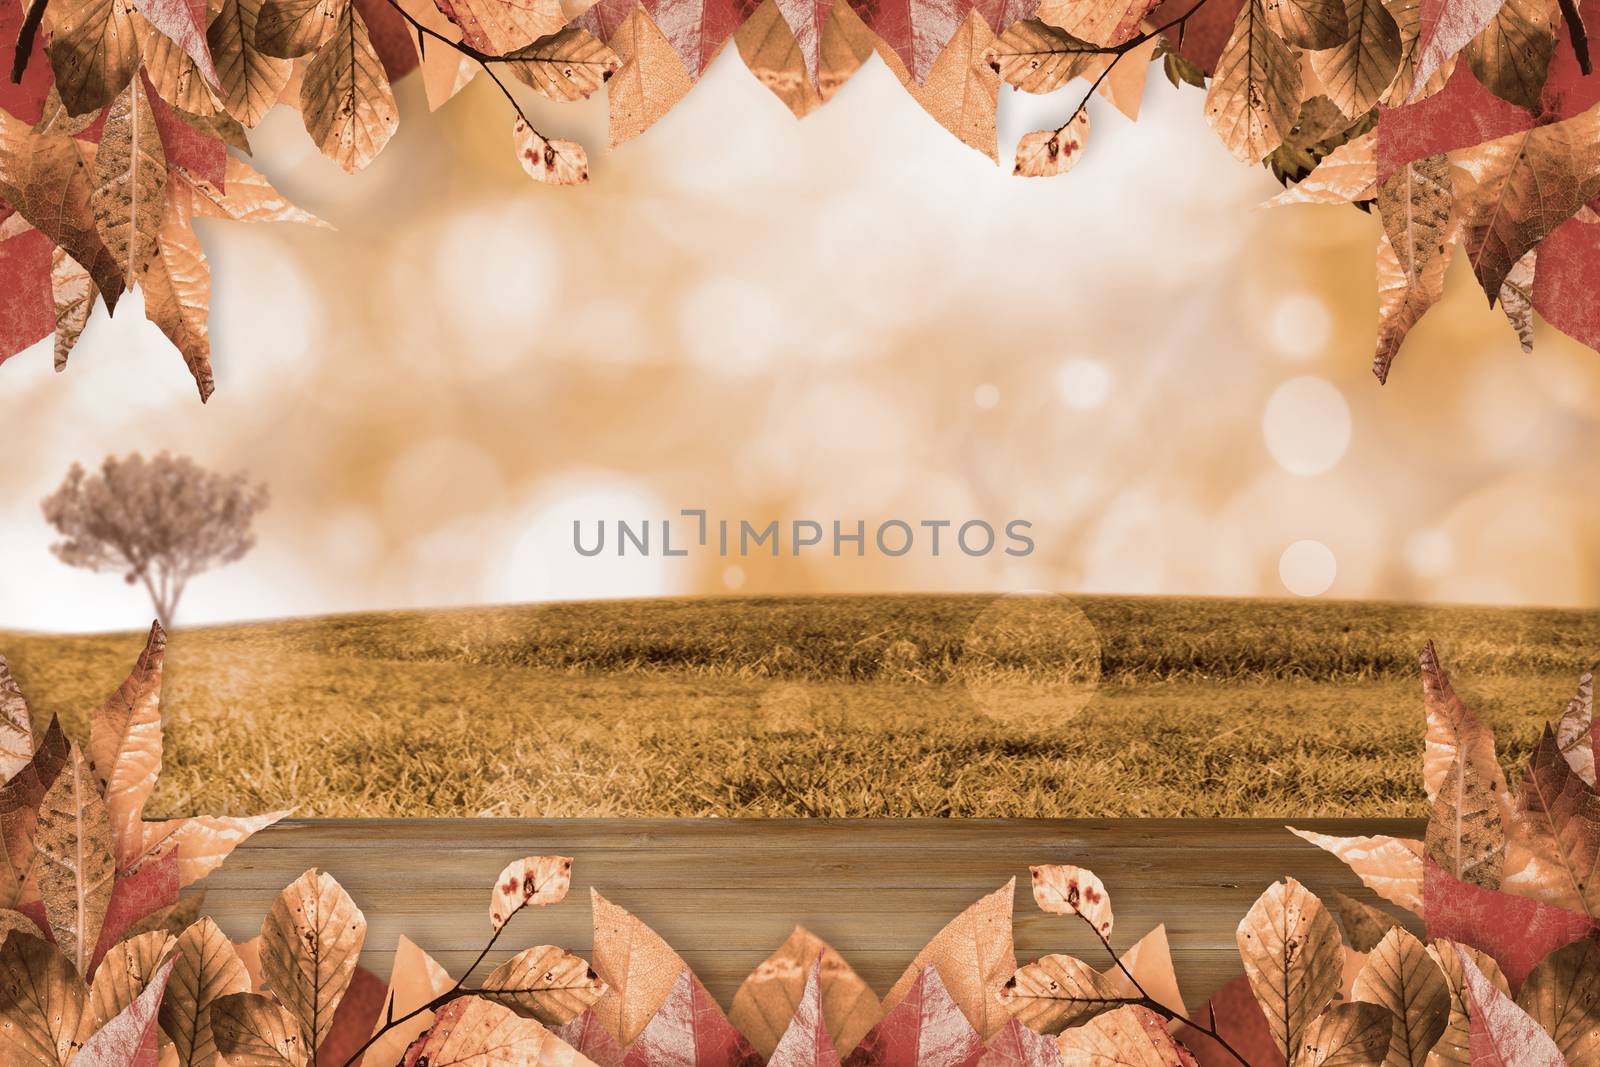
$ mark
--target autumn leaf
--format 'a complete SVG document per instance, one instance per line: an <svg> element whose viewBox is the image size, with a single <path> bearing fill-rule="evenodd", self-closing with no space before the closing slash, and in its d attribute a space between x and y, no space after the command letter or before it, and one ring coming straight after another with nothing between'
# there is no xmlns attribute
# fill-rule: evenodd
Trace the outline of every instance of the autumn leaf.
<svg viewBox="0 0 1600 1067"><path fill-rule="evenodd" d="M240 992L219 997L213 1002L210 1017L216 1046L226 1067L307 1067L311 1060L301 1029L294 1018L271 998L257 993Z"/></svg>
<svg viewBox="0 0 1600 1067"><path fill-rule="evenodd" d="M999 996L1002 1004L1025 1026L1040 1034L1056 1033L1139 999L1138 995L1127 996L1092 968L1078 959L1063 954L1050 954L1019 968L1007 982Z"/></svg>
<svg viewBox="0 0 1600 1067"><path fill-rule="evenodd" d="M1457 952L1458 947L1467 954L1482 973L1503 992L1509 993L1509 984L1494 959L1485 952L1444 939L1432 941L1427 947L1427 952L1445 978L1450 1000L1447 1024L1441 1036L1430 1050L1427 1061L1428 1067L1472 1067L1470 1041L1470 1006L1461 956Z"/></svg>
<svg viewBox="0 0 1600 1067"><path fill-rule="evenodd" d="M0 905L11 907L18 906L29 900L38 901L38 889L35 876L38 860L34 837L41 803L47 791L57 778L69 755L69 745L57 719L53 718L28 763L0 787L0 835L3 839L3 863L0 868Z"/></svg>
<svg viewBox="0 0 1600 1067"><path fill-rule="evenodd" d="M292 62L261 51L257 41L257 27L264 0L222 0L207 29L207 41L216 61L217 82L222 102L228 114L247 127L256 127L275 103L292 74Z"/></svg>
<svg viewBox="0 0 1600 1067"><path fill-rule="evenodd" d="M1454 878L1489 889L1500 888L1505 868L1506 834L1493 784L1478 775L1476 766L1463 758L1452 766L1435 798L1426 831L1425 846L1427 857Z"/></svg>
<svg viewBox="0 0 1600 1067"><path fill-rule="evenodd" d="M1385 93L1399 69L1402 53L1399 25L1380 0L1345 0L1345 11L1349 27L1349 38L1335 47L1310 53L1311 66L1322 83L1323 90L1345 116L1353 120L1369 111Z"/></svg>
<svg viewBox="0 0 1600 1067"><path fill-rule="evenodd" d="M315 1059L318 1064L339 1067L354 1058L357 1052L365 1048L370 1036L383 1025L387 988L383 981L364 967L358 966L346 991L340 1000L328 1035L316 1051Z"/></svg>
<svg viewBox="0 0 1600 1067"><path fill-rule="evenodd" d="M4 657L0 655L0 782L7 782L30 763L33 754L34 744L30 714L24 697L12 676Z"/></svg>
<svg viewBox="0 0 1600 1067"><path fill-rule="evenodd" d="M1504 823L1510 821L1512 802L1497 758L1494 735L1458 697L1438 660L1434 644L1430 641L1424 645L1420 659L1427 724L1424 751L1424 786L1430 802L1436 798L1452 768L1459 759L1471 764L1473 776L1487 782L1496 794Z"/></svg>
<svg viewBox="0 0 1600 1067"><path fill-rule="evenodd" d="M55 315L54 369L59 372L65 368L70 353L87 324L96 302L97 294L93 281L87 272L61 248L52 248L51 286Z"/></svg>
<svg viewBox="0 0 1600 1067"><path fill-rule="evenodd" d="M1579 778L1591 786L1596 785L1596 768L1593 705L1593 679L1591 673L1585 672L1579 680L1577 693L1564 712L1556 727L1556 740L1562 754Z"/></svg>
<svg viewBox="0 0 1600 1067"><path fill-rule="evenodd" d="M1345 0L1266 0L1265 16L1272 31L1293 46L1311 51L1334 48L1347 42L1356 30L1347 16Z"/></svg>
<svg viewBox="0 0 1600 1067"><path fill-rule="evenodd" d="M440 1011L431 1029L409 1048L398 1067L491 1067L502 1064L525 1064L531 1067L592 1067L589 1061L576 1053L556 1036L535 1021L522 1019L508 1009L475 997L463 997L453 1001Z"/></svg>
<svg viewBox="0 0 1600 1067"><path fill-rule="evenodd" d="M153 27L177 46L192 62L208 84L216 87L219 83L219 78L207 40L207 5L188 0L140 0L138 11Z"/></svg>
<svg viewBox="0 0 1600 1067"><path fill-rule="evenodd" d="M500 965L480 985L484 998L509 1008L525 1017L534 1018L550 1027L559 1027L586 1011L605 993L607 986L592 970L586 961L557 947L545 945L526 949Z"/></svg>
<svg viewBox="0 0 1600 1067"><path fill-rule="evenodd" d="M624 1052L616 1039L593 1012L589 1010L555 1031L556 1035L578 1052L592 1060L599 1067L622 1067Z"/></svg>
<svg viewBox="0 0 1600 1067"><path fill-rule="evenodd" d="M368 1048L363 1060L373 1064L391 1064L399 1061L411 1043L431 1027L434 1013L423 1009L436 998L449 991L455 984L445 969L405 935L401 935L397 943L383 1013L373 1035L376 1039ZM396 1025L384 1032L386 1019L396 1020Z"/></svg>
<svg viewBox="0 0 1600 1067"><path fill-rule="evenodd" d="M1055 130L1047 130L1028 133L1019 140L1013 174L1020 176L1055 176L1070 170L1082 154L1089 130L1089 115L1087 109L1081 109L1065 126Z"/></svg>
<svg viewBox="0 0 1600 1067"><path fill-rule="evenodd" d="M503 0L435 0L440 11L461 28L464 42L479 51L495 55L505 55L527 46L541 38L557 33L573 18L587 8L588 4L580 3L569 14L561 0L518 0L514 3Z"/></svg>
<svg viewBox="0 0 1600 1067"><path fill-rule="evenodd" d="M974 8L969 11L918 87L912 88L912 94L929 114L966 144L992 158L998 160L996 117L999 86L999 74L985 59L996 37Z"/></svg>
<svg viewBox="0 0 1600 1067"><path fill-rule="evenodd" d="M982 1054L984 1040L941 980L939 968L930 963L918 970L914 980L846 1060L847 1067L920 1067L924 1064L951 1067L973 1062Z"/></svg>
<svg viewBox="0 0 1600 1067"><path fill-rule="evenodd" d="M1385 1025L1392 1023L1389 1039L1385 1042L1386 1054L1379 1057L1387 1067L1425 1067L1428 1054L1445 1031L1450 1011L1450 994L1446 979L1423 944L1400 926L1389 930L1373 950L1354 981L1352 998L1382 1006L1390 1016Z"/></svg>
<svg viewBox="0 0 1600 1067"><path fill-rule="evenodd" d="M210 1064L217 1055L211 1015L213 1005L228 995L250 992L250 979L234 948L220 928L210 918L201 918L176 939L173 968L159 1012L160 1026L176 1046L179 1062L187 1067Z"/></svg>
<svg viewBox="0 0 1600 1067"><path fill-rule="evenodd" d="M1252 1065L1264 1065L1282 1062L1264 1012L1252 992L1249 978L1241 974L1228 982L1211 997L1197 1018L1209 1020L1220 1036ZM1239 1063L1218 1041L1186 1024L1179 1024L1174 1033L1186 1047L1190 1048L1205 1067Z"/></svg>
<svg viewBox="0 0 1600 1067"><path fill-rule="evenodd" d="M81 976L87 976L111 895L115 867L110 824L93 775L75 744L63 768L42 800L34 837L39 859L37 877L46 915L56 942Z"/></svg>
<svg viewBox="0 0 1600 1067"><path fill-rule="evenodd" d="M606 84L621 66L621 60L614 51L585 30L574 26L569 26L509 54L505 66L511 74L547 98L559 102L586 99Z"/></svg>
<svg viewBox="0 0 1600 1067"><path fill-rule="evenodd" d="M1479 9L1489 7L1492 17L1461 51L1476 78L1497 97L1531 110L1538 109L1556 44L1554 17L1555 5L1543 0L1505 0L1497 4L1483 3Z"/></svg>
<svg viewBox="0 0 1600 1067"><path fill-rule="evenodd" d="M179 351L197 385L203 403L214 390L207 319L210 291L210 268L179 194L159 228L159 243L145 262L139 279L145 298L145 316L162 331ZM119 854L132 857L148 850L146 826L135 811L131 829L119 834ZM160 729L157 720L156 742L159 746Z"/></svg>
<svg viewBox="0 0 1600 1067"><path fill-rule="evenodd" d="M332 36L315 54L306 70L300 98L306 129L323 153L351 174L366 167L376 158L398 128L398 111L389 81L369 38L366 25L352 5L345 6Z"/></svg>
<svg viewBox="0 0 1600 1067"><path fill-rule="evenodd" d="M1455 203L1463 224L1463 244L1482 288L1493 300L1517 261L1600 192L1600 104L1573 118L1539 126L1451 154L1459 172Z"/></svg>
<svg viewBox="0 0 1600 1067"><path fill-rule="evenodd" d="M602 1024L624 1049L635 1041L668 997L687 965L656 933L635 916L591 890L594 931L593 968L609 988L592 1009Z"/></svg>
<svg viewBox="0 0 1600 1067"><path fill-rule="evenodd" d="M883 1014L877 996L836 951L803 927L796 927L786 941L748 976L735 993L728 1018L762 1055L770 1057L804 998L813 969L817 974L821 1008L833 1048L839 1056L848 1055Z"/></svg>
<svg viewBox="0 0 1600 1067"><path fill-rule="evenodd" d="M80 115L100 110L119 96L133 79L141 58L136 12L130 0L64 0L51 6L54 25L46 49L56 80L56 86L71 115Z"/></svg>
<svg viewBox="0 0 1600 1067"><path fill-rule="evenodd" d="M1384 899L1420 916L1423 912L1423 842L1380 835L1341 838L1287 827L1296 836L1333 854L1350 867L1366 886Z"/></svg>
<svg viewBox="0 0 1600 1067"><path fill-rule="evenodd" d="M93 716L89 749L89 763L106 797L106 807L124 869L137 859L143 808L159 776L162 754L162 731L159 705L166 636L158 621L152 624L144 647L131 673Z"/></svg>
<svg viewBox="0 0 1600 1067"><path fill-rule="evenodd" d="M135 22L142 32L140 48L142 65L137 81L145 81L148 95L161 98L178 110L202 119L217 115L222 108L213 86L215 78L207 75L184 49L141 16Z"/></svg>
<svg viewBox="0 0 1600 1067"><path fill-rule="evenodd" d="M1421 33L1422 27L1421 0L1391 0L1384 5L1395 19L1400 32L1401 54L1399 69L1380 102L1386 108L1398 108L1409 101L1425 99L1443 89L1455 69L1456 57L1449 58L1429 75L1418 80L1422 46Z"/></svg>
<svg viewBox="0 0 1600 1067"><path fill-rule="evenodd" d="M333 876L312 869L285 889L276 901L262 927L261 963L263 983L302 1025L311 1051L320 1046L333 1024L335 1010L351 981L366 931L366 919Z"/></svg>
<svg viewBox="0 0 1600 1067"><path fill-rule="evenodd" d="M798 117L803 117L822 105L823 101L808 63L814 67L820 59L821 28L815 31L810 54L803 52L777 0L763 0L733 34L733 40L748 70Z"/></svg>
<svg viewBox="0 0 1600 1067"><path fill-rule="evenodd" d="M1344 952L1334 920L1314 894L1290 877L1273 885L1257 900L1237 929L1237 940L1251 988L1265 1013L1278 1050L1289 1060L1298 1052L1310 1025L1339 991Z"/></svg>
<svg viewBox="0 0 1600 1067"><path fill-rule="evenodd" d="M12 932L0 944L0 1020L5 1024L7 1049L14 1058L13 1067L65 1067L77 1050L77 1037L87 1009L87 991L69 959L54 945L25 932Z"/></svg>
<svg viewBox="0 0 1600 1067"><path fill-rule="evenodd" d="M1504 0L1432 0L1429 4L1419 6L1420 14L1414 78L1415 82L1426 82L1460 52L1492 22ZM1408 103L1421 95L1414 89L1407 97Z"/></svg>
<svg viewBox="0 0 1600 1067"><path fill-rule="evenodd" d="M97 227L104 242L117 263L126 287L131 288L138 276L140 266L154 254L165 204L166 160L152 109L140 80L134 78L108 109L96 161L92 202Z"/></svg>
<svg viewBox="0 0 1600 1067"><path fill-rule="evenodd" d="M231 155L226 158L225 183L220 186L180 168L170 171L169 193L183 201L183 207L191 217L205 217L247 222L295 222L330 229L329 224L288 201L265 177L237 157Z"/></svg>
<svg viewBox="0 0 1600 1067"><path fill-rule="evenodd" d="M1546 957L1528 976L1517 995L1517 1003L1554 1041L1569 1065L1600 1062L1600 940L1588 936L1561 948Z"/></svg>
<svg viewBox="0 0 1600 1067"><path fill-rule="evenodd" d="M1488 1067L1568 1067L1558 1047L1539 1025L1482 974L1470 957L1457 948L1464 976L1469 1006L1471 1054L1473 1064Z"/></svg>
<svg viewBox="0 0 1600 1067"><path fill-rule="evenodd" d="M1039 20L1057 27L1080 40L1099 46L1121 45L1136 35L1143 19L1159 4L1160 0L1100 0L1093 2L1078 0L1042 0L1035 15Z"/></svg>
<svg viewBox="0 0 1600 1067"><path fill-rule="evenodd" d="M1166 1029L1165 1020L1143 1007L1127 1006L1095 1018L1084 1025L1064 1032L1057 1039L1058 1048L1066 1064L1090 1067L1192 1067L1194 1060Z"/></svg>
<svg viewBox="0 0 1600 1067"><path fill-rule="evenodd" d="M108 951L95 970L90 990L89 1010L96 1029L105 1025L131 1005L145 990L153 978L161 969L176 941L167 931L158 930L138 935L119 942Z"/></svg>
<svg viewBox="0 0 1600 1067"><path fill-rule="evenodd" d="M263 0L256 15L255 46L264 56L281 59L292 59L312 53L334 37L344 13L352 7L348 0Z"/></svg>
<svg viewBox="0 0 1600 1067"><path fill-rule="evenodd" d="M1587 915L1514 894L1484 888L1455 880L1431 861L1426 864L1426 927L1429 938L1449 940L1476 947L1492 956L1504 973L1514 994L1534 967L1553 950L1596 931L1596 921Z"/></svg>
<svg viewBox="0 0 1600 1067"><path fill-rule="evenodd" d="M985 1044L982 1058L977 1061L976 1067L1066 1067L1053 1038L1037 1034L1013 1019Z"/></svg>
<svg viewBox="0 0 1600 1067"><path fill-rule="evenodd" d="M1022 19L1011 24L988 48L986 59L1005 82L1030 93L1046 93L1054 91L1080 75L1085 67L1095 56L1092 45L1038 19Z"/></svg>
<svg viewBox="0 0 1600 1067"><path fill-rule="evenodd" d="M1507 890L1600 918L1600 795L1577 774L1561 753L1554 731L1548 725L1527 767L1518 794L1517 817L1511 828L1504 886Z"/></svg>
<svg viewBox="0 0 1600 1067"><path fill-rule="evenodd" d="M1398 921L1383 911L1337 890L1333 893L1336 908L1346 944L1357 953L1370 953L1390 930L1398 928Z"/></svg>
<svg viewBox="0 0 1600 1067"><path fill-rule="evenodd" d="M1360 1001L1335 1005L1324 1012L1310 1024L1298 1055L1293 1062L1296 1067L1381 1067L1390 1042L1391 1017L1389 1011L1380 1005Z"/></svg>
<svg viewBox="0 0 1600 1067"><path fill-rule="evenodd" d="M547 140L529 125L520 114L513 121L513 146L523 170L534 180L550 184L563 185L584 184L588 179L587 154L580 144L569 140Z"/></svg>
<svg viewBox="0 0 1600 1067"><path fill-rule="evenodd" d="M942 987L952 997L984 1041L1004 1026L1009 1014L997 999L1015 969L1012 935L1012 910L1015 880L979 900L943 928L920 952L882 1001L883 1010L887 1015L921 982L923 969L931 964L938 970Z"/></svg>
<svg viewBox="0 0 1600 1067"><path fill-rule="evenodd" d="M1377 187L1376 133L1370 132L1337 147L1318 163L1311 173L1268 201L1265 206L1280 206L1300 203L1343 204L1372 198Z"/></svg>
<svg viewBox="0 0 1600 1067"><path fill-rule="evenodd" d="M819 958L809 969L798 1004L794 1008L789 1022L772 1048L763 1052L769 1067L840 1067L841 1062L826 1023L822 1006L820 975L821 963Z"/></svg>
<svg viewBox="0 0 1600 1067"><path fill-rule="evenodd" d="M1244 0L1231 35L1220 56L1206 100L1206 119L1230 153L1243 162L1258 163L1282 143L1294 125L1301 99L1301 73L1293 52L1269 27L1262 0Z"/></svg>
<svg viewBox="0 0 1600 1067"><path fill-rule="evenodd" d="M695 1067L754 1067L760 1060L749 1044L728 1021L719 1007L689 970L685 969L679 975L664 1002L627 1050L621 1067L658 1067L663 1064L691 1064Z"/></svg>
<svg viewBox="0 0 1600 1067"><path fill-rule="evenodd" d="M877 54L903 84L909 82L910 74L900 56L871 31L849 3L833 3L823 26L818 62L817 85L821 99L825 102L831 99L868 58Z"/></svg>
<svg viewBox="0 0 1600 1067"><path fill-rule="evenodd" d="M160 1030L157 1022L159 1006L175 962L168 960L146 976L143 987L134 999L100 1027L85 1043L73 1061L74 1067L158 1067Z"/></svg>
<svg viewBox="0 0 1600 1067"><path fill-rule="evenodd" d="M622 62L611 80L609 91L610 114L609 127L610 146L614 148L646 130L689 92L692 81L678 54L642 6L637 5L609 39L609 44Z"/></svg>
<svg viewBox="0 0 1600 1067"><path fill-rule="evenodd" d="M1413 160L1402 166L1377 186L1376 205L1392 250L1410 286L1428 288L1424 281L1435 258L1446 254L1453 238L1451 208L1452 184L1448 158L1440 153ZM1437 699L1447 704L1456 700L1445 679ZM1475 763L1481 775L1487 765L1480 754ZM1475 730L1479 727L1467 724L1466 729Z"/></svg>

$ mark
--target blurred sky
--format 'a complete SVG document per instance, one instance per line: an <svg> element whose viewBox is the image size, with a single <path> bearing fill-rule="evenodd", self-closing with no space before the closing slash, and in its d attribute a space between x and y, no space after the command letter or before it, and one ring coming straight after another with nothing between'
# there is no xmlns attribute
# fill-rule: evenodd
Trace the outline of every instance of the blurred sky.
<svg viewBox="0 0 1600 1067"><path fill-rule="evenodd" d="M268 481L274 498L248 560L194 581L179 613L188 622L389 607L662 593L969 589L1322 596L1592 605L1599 601L1600 358L1542 325L1531 358L1457 263L1448 298L1411 337L1386 388L1371 377L1375 219L1345 207L1251 210L1277 188L1264 172L1233 163L1206 128L1199 90L1173 90L1155 70L1137 126L1096 100L1090 150L1075 172L1056 180L1016 180L935 126L875 59L828 105L799 124L726 50L692 94L642 139L605 152L604 101L532 107L544 131L590 145L593 183L581 191L541 187L524 178L511 152L508 107L483 83L431 116L414 81L402 86L402 132L370 171L348 178L314 152L293 113L280 109L255 136L258 167L339 231L208 222L217 394L202 408L180 359L129 300L113 321L98 311L63 376L52 374L48 342L0 366L0 414L9 447L0 475L0 626L97 630L142 625L151 611L140 589L56 563L38 504L72 462L166 448ZM580 560L569 547L572 518L656 517L695 505L732 518L1030 518L1039 548L1033 557L761 560ZM1060 121L1082 84L1047 98L1002 93L1002 156L1026 130Z"/></svg>

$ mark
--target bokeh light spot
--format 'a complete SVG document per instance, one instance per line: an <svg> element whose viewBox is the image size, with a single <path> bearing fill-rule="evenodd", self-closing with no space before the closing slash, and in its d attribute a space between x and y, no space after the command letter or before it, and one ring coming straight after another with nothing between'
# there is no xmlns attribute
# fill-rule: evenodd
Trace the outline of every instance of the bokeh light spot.
<svg viewBox="0 0 1600 1067"><path fill-rule="evenodd" d="M1057 385L1063 400L1069 407L1079 410L1093 410L1103 405L1108 398L1111 386L1111 376L1104 364L1096 360L1084 358L1077 358L1064 363L1057 372Z"/></svg>
<svg viewBox="0 0 1600 1067"><path fill-rule="evenodd" d="M1267 449L1279 466L1290 473L1303 476L1318 475L1331 469L1344 457L1350 443L1351 421L1349 408L1340 390L1324 378L1303 376L1286 381L1273 392L1263 414L1263 435Z"/></svg>
<svg viewBox="0 0 1600 1067"><path fill-rule="evenodd" d="M1337 562L1331 550L1322 542L1308 539L1294 542L1285 549L1279 560L1279 575L1284 585L1290 592L1302 597L1316 597L1326 592L1332 585L1337 575Z"/></svg>

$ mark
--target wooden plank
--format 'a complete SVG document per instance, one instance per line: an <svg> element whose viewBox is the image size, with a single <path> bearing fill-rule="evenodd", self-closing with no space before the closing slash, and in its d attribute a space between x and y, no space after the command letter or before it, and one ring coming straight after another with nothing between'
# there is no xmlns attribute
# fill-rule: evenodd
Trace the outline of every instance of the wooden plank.
<svg viewBox="0 0 1600 1067"><path fill-rule="evenodd" d="M404 933L458 973L487 941L489 887L505 864L523 855L552 852L574 857L573 894L557 907L519 918L490 963L532 943L555 943L587 956L591 949L590 887L637 914L675 947L724 1006L745 976L799 923L826 939L880 992L886 991L927 940L975 899L1017 878L1015 931L1019 960L1061 950L1095 961L1100 950L1079 924L1040 913L1032 902L1026 870L1033 863L1074 863L1095 869L1111 892L1117 916L1115 943L1124 948L1160 922L1166 924L1184 994L1196 1003L1239 970L1234 929L1260 891L1287 874L1325 895L1336 889L1387 908L1334 858L1294 837L1277 820L313 820L282 823L249 839L207 883L206 909L236 941L253 936L280 890L310 866L332 872L370 918L363 965L386 977L397 938ZM1328 834L1422 835L1422 823L1410 820L1302 820L1294 824Z"/></svg>

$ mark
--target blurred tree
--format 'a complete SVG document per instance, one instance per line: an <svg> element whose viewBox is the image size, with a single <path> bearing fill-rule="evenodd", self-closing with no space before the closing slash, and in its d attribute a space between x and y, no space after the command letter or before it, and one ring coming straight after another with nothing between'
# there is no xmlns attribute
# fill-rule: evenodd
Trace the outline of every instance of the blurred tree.
<svg viewBox="0 0 1600 1067"><path fill-rule="evenodd" d="M251 522L268 501L266 485L252 483L242 474L226 476L206 470L187 457L174 457L165 452L148 461L137 452L125 458L107 457L95 475L74 464L59 488L41 502L45 518L65 539L51 546L54 553L66 564L95 571L122 570L126 583L143 582L163 626L169 626L188 579L213 567L241 559L254 545Z"/></svg>

